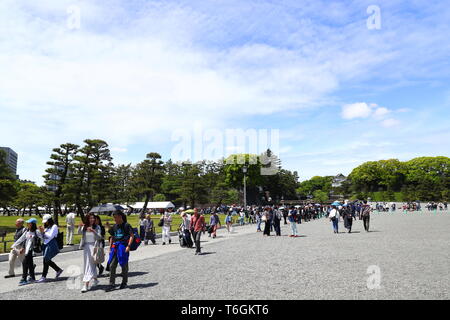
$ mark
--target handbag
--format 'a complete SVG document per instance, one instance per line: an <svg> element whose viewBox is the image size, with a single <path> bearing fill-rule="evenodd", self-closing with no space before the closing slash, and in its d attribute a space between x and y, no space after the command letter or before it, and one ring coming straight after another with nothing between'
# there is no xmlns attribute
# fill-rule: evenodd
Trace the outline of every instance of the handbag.
<svg viewBox="0 0 450 320"><path fill-rule="evenodd" d="M159 227L162 227L164 224L164 219L161 219L158 224Z"/></svg>
<svg viewBox="0 0 450 320"><path fill-rule="evenodd" d="M93 258L95 263L97 264L101 264L105 261L105 257L104 248L100 247L96 247L95 249L94 247L94 253Z"/></svg>
<svg viewBox="0 0 450 320"><path fill-rule="evenodd" d="M267 222L267 218L266 215L263 215L261 218L261 220L265 222L266 220Z"/></svg>

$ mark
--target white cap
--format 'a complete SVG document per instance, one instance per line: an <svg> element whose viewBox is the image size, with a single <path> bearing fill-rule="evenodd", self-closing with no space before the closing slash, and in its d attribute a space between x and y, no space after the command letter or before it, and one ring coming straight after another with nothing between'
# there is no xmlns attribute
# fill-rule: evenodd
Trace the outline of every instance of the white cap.
<svg viewBox="0 0 450 320"><path fill-rule="evenodd" d="M53 217L49 214L45 214L43 217L42 223L46 223L48 220L52 218Z"/></svg>

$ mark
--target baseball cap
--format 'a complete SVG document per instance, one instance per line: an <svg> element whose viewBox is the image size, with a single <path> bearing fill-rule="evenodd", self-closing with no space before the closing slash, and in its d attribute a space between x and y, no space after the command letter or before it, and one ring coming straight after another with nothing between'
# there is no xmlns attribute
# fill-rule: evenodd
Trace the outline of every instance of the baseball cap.
<svg viewBox="0 0 450 320"><path fill-rule="evenodd" d="M42 223L46 223L48 220L52 218L53 217L49 214L45 214L43 217Z"/></svg>
<svg viewBox="0 0 450 320"><path fill-rule="evenodd" d="M28 220L27 219L26 223L37 223L37 219L33 218L32 218Z"/></svg>

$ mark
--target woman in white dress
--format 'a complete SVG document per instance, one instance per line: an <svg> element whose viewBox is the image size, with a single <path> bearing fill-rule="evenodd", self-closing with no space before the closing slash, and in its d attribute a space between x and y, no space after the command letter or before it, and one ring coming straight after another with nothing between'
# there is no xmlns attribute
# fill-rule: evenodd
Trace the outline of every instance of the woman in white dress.
<svg viewBox="0 0 450 320"><path fill-rule="evenodd" d="M95 216L92 214L88 214L85 218L85 223L79 225L78 234L82 234L80 245L80 249L83 249L84 264L83 283L82 293L88 291L89 281L94 280L91 287L94 287L98 285L97 274L97 262L94 257L95 252L95 248L101 248L101 242L103 238L101 234L101 228L95 224Z"/></svg>

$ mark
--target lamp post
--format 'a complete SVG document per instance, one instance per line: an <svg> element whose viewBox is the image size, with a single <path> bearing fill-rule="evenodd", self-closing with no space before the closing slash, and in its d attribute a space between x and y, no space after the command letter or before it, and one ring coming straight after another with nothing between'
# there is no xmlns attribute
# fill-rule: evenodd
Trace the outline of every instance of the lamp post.
<svg viewBox="0 0 450 320"><path fill-rule="evenodd" d="M244 176L244 209L245 211L247 206L246 191L246 178L247 168L245 165L242 170L243 170Z"/></svg>

